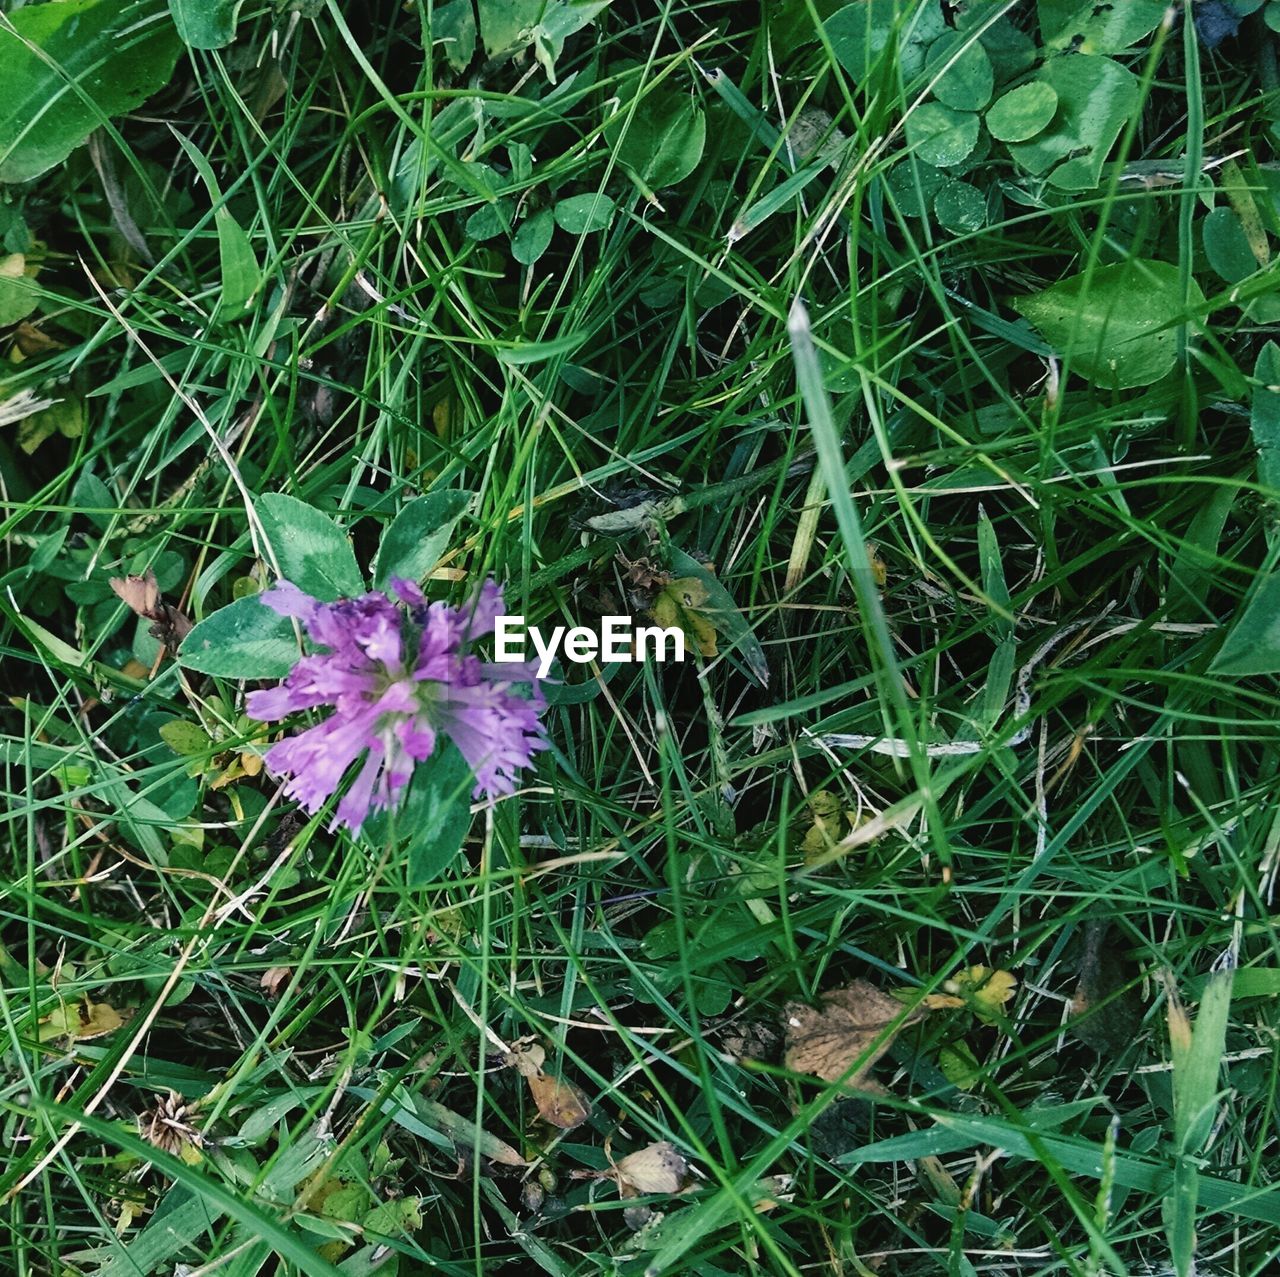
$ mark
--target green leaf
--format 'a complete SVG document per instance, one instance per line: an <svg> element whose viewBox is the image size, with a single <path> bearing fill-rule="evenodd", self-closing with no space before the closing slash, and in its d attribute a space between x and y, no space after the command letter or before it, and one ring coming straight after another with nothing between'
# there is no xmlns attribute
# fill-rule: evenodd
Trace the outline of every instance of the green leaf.
<svg viewBox="0 0 1280 1277"><path fill-rule="evenodd" d="M569 233L580 235L600 231L607 227L615 214L616 206L610 197L602 193L587 193L562 199L555 205L554 214L556 224Z"/></svg>
<svg viewBox="0 0 1280 1277"><path fill-rule="evenodd" d="M1280 572L1274 572L1261 583L1247 603L1210 667L1213 673L1241 676L1280 673Z"/></svg>
<svg viewBox="0 0 1280 1277"><path fill-rule="evenodd" d="M858 84L863 81L890 45L895 43L903 79L910 81L923 70L927 46L949 30L937 0L927 0L922 4L911 7L898 0L857 0L836 12L823 24L838 62Z"/></svg>
<svg viewBox="0 0 1280 1277"><path fill-rule="evenodd" d="M1202 235L1205 254L1211 268L1228 284L1237 283L1258 271L1259 264L1253 253L1241 222L1236 213L1228 207L1220 207L1209 211L1202 223Z"/></svg>
<svg viewBox="0 0 1280 1277"><path fill-rule="evenodd" d="M259 497L255 508L274 553L282 577L323 602L343 597L353 597L364 593L365 585L348 538L332 519L304 502L285 494L268 493Z"/></svg>
<svg viewBox="0 0 1280 1277"><path fill-rule="evenodd" d="M953 31L941 36L929 47L926 60L926 72L931 78L947 67L933 87L934 96L945 105L967 111L982 110L990 101L994 86L994 74L991 61L984 47L976 37Z"/></svg>
<svg viewBox="0 0 1280 1277"><path fill-rule="evenodd" d="M988 128L994 138L1006 142L1022 142L1033 138L1047 127L1057 112L1058 96L1052 85L1042 80L1033 80L1006 93L993 104L985 117Z"/></svg>
<svg viewBox="0 0 1280 1277"><path fill-rule="evenodd" d="M704 114L686 93L658 91L641 97L628 123L626 117L631 108L630 102L619 108L619 115L605 131L606 138L615 148L615 157L648 192L675 185L695 171L703 156L706 128Z"/></svg>
<svg viewBox="0 0 1280 1277"><path fill-rule="evenodd" d="M60 162L106 120L137 107L170 80L181 45L164 0L60 0L56 3L30 4L9 13L0 32L0 162L0 182L23 182L42 174Z"/></svg>
<svg viewBox="0 0 1280 1277"><path fill-rule="evenodd" d="M471 823L470 798L475 782L473 773L456 746L447 742L416 768L403 809L393 827L413 831L408 850L408 882L413 887L437 880L458 855Z"/></svg>
<svg viewBox="0 0 1280 1277"><path fill-rule="evenodd" d="M417 764L408 788L397 809L375 812L364 824L361 835L374 845L398 844L404 848L410 884L415 886L438 880L457 855L471 823L470 800L475 778L466 760L451 741L442 738L430 758Z"/></svg>
<svg viewBox="0 0 1280 1277"><path fill-rule="evenodd" d="M1170 263L1133 258L1125 262L1097 268L1088 280L1083 273L1064 280L1037 294L1016 299L1013 304L1070 363L1071 370L1102 387L1123 389L1154 384L1174 367L1176 355L1176 327L1185 317L1178 268ZM1195 304L1205 301L1199 289L1192 284L1192 299Z"/></svg>
<svg viewBox="0 0 1280 1277"><path fill-rule="evenodd" d="M531 33L535 56L553 85L556 81L555 64L562 53L567 37L593 21L613 0L547 0L540 15L541 20Z"/></svg>
<svg viewBox="0 0 1280 1277"><path fill-rule="evenodd" d="M551 209L542 209L524 221L517 230L512 241L512 254L515 260L526 266L533 265L546 251L550 244L554 231L555 221Z"/></svg>
<svg viewBox="0 0 1280 1277"><path fill-rule="evenodd" d="M526 46L531 42L533 29L537 25L544 6L544 0L478 0L479 26L486 54L490 59L506 55Z"/></svg>
<svg viewBox="0 0 1280 1277"><path fill-rule="evenodd" d="M444 55L451 68L458 73L465 70L474 57L477 41L477 26L472 0L449 0L449 2L435 7L430 16L430 44L444 44Z"/></svg>
<svg viewBox="0 0 1280 1277"><path fill-rule="evenodd" d="M35 310L38 302L38 294L33 281L26 273L26 260L24 254L15 252L0 259L0 327L17 323Z"/></svg>
<svg viewBox="0 0 1280 1277"><path fill-rule="evenodd" d="M986 223L987 207L986 197L974 185L954 179L941 188L935 198L934 206L938 222L945 228L957 234L976 231Z"/></svg>
<svg viewBox="0 0 1280 1277"><path fill-rule="evenodd" d="M221 48L231 43L235 36L238 14L244 0L168 0L170 12L181 40L191 48L211 50Z"/></svg>
<svg viewBox="0 0 1280 1277"><path fill-rule="evenodd" d="M374 579L376 588L386 590L393 576L419 582L438 561L448 546L454 527L471 501L471 493L454 490L427 493L407 503L383 532L376 557Z"/></svg>
<svg viewBox="0 0 1280 1277"><path fill-rule="evenodd" d="M1112 0L1106 4L1094 0L1039 0L1038 9L1041 32L1047 46L1055 50L1075 49L1084 54L1118 53L1130 47L1154 30L1160 24L1168 8L1167 0Z"/></svg>
<svg viewBox="0 0 1280 1277"><path fill-rule="evenodd" d="M484 242L509 231L512 206L510 199L501 199L483 204L468 217L464 230L467 239L477 242Z"/></svg>
<svg viewBox="0 0 1280 1277"><path fill-rule="evenodd" d="M975 113L957 111L940 103L927 102L913 110L906 118L906 135L908 143L920 160L935 167L948 167L961 163L974 149L979 139L980 119Z"/></svg>
<svg viewBox="0 0 1280 1277"><path fill-rule="evenodd" d="M1270 340L1262 349L1255 364L1253 375L1258 384L1253 389L1251 413L1251 430L1254 443L1258 450L1258 480L1260 484L1280 491L1280 346Z"/></svg>
<svg viewBox="0 0 1280 1277"><path fill-rule="evenodd" d="M301 654L292 620L277 614L256 596L237 600L213 613L195 626L182 643L177 659L183 667L213 676L237 679L279 679L287 675Z"/></svg>
<svg viewBox="0 0 1280 1277"><path fill-rule="evenodd" d="M1097 186L1106 155L1140 102L1138 80L1130 71L1108 58L1078 54L1053 58L1045 64L1040 77L1058 96L1058 108L1049 126L1031 140L1008 147L1018 165L1037 176L1048 174L1050 184L1062 190L1088 190Z"/></svg>
<svg viewBox="0 0 1280 1277"><path fill-rule="evenodd" d="M900 162L893 167L885 180L887 188L899 210L905 217L926 218L934 203L937 194L947 182L947 177L931 166L920 163L913 163L908 156L905 162Z"/></svg>
<svg viewBox="0 0 1280 1277"><path fill-rule="evenodd" d="M237 318L243 315L250 300L261 283L261 273L249 238L227 207L212 167L197 146L180 134L175 135L209 190L214 207L215 226L217 230L222 288L222 311L227 318Z"/></svg>
<svg viewBox="0 0 1280 1277"><path fill-rule="evenodd" d="M163 723L159 728L159 735L174 752L184 757L208 752L212 746L212 742L207 732L197 724L185 719L174 718Z"/></svg>

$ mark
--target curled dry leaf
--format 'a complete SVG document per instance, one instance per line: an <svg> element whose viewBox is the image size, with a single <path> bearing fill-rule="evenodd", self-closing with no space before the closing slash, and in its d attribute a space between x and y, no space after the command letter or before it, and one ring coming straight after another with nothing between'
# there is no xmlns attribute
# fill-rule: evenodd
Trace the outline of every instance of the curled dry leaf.
<svg viewBox="0 0 1280 1277"><path fill-rule="evenodd" d="M279 997L282 989L289 979L291 974L291 968L287 966L273 966L265 971L260 979L260 985L270 997Z"/></svg>
<svg viewBox="0 0 1280 1277"><path fill-rule="evenodd" d="M863 979L856 979L846 986L822 995L820 1010L798 1002L788 1003L783 1011L786 1034L785 1066L794 1072L811 1074L826 1081L842 1080L848 1085L860 1087L873 1065L888 1048L898 1030L922 1018L928 1008L922 1005L907 1011L898 1000Z"/></svg>
<svg viewBox="0 0 1280 1277"><path fill-rule="evenodd" d="M110 578L109 583L112 590L135 614L152 621L149 633L173 653L193 627L191 620L176 608L163 602L154 572L149 568L144 575L129 575L123 578Z"/></svg>
<svg viewBox="0 0 1280 1277"><path fill-rule="evenodd" d="M655 1194L674 1194L679 1192L688 1169L687 1161L681 1152L669 1141L658 1141L625 1156L616 1163L614 1167L622 1197Z"/></svg>

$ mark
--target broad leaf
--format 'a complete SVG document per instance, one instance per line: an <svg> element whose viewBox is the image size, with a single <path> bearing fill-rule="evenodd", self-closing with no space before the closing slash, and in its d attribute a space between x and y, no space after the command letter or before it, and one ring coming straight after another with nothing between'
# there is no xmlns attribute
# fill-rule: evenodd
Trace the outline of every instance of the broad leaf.
<svg viewBox="0 0 1280 1277"><path fill-rule="evenodd" d="M1251 247L1240 218L1230 207L1219 207L1210 211L1203 220L1202 232L1205 254L1211 268L1228 284L1239 283L1259 269L1259 263Z"/></svg>
<svg viewBox="0 0 1280 1277"><path fill-rule="evenodd" d="M437 562L448 547L453 529L470 502L472 494L454 490L425 494L406 504L384 531L378 549L374 579L376 588L386 590L393 576L419 582Z"/></svg>
<svg viewBox="0 0 1280 1277"><path fill-rule="evenodd" d="M1263 485L1280 491L1280 346L1269 340L1259 353L1254 370L1254 377L1257 382L1253 392L1251 412L1251 429L1254 443L1258 450L1258 480Z"/></svg>
<svg viewBox="0 0 1280 1277"><path fill-rule="evenodd" d="M1261 584L1247 604L1210 667L1215 673L1245 676L1280 673L1280 573L1273 573Z"/></svg>
<svg viewBox="0 0 1280 1277"><path fill-rule="evenodd" d="M1122 389L1153 384L1173 368L1176 356L1176 326L1186 318L1177 266L1154 260L1134 259L1094 269L1091 279L1083 273L1064 280L1039 293L1015 299L1014 305L1069 362L1072 371L1105 388ZM1199 289L1192 284L1192 304L1205 301Z"/></svg>
<svg viewBox="0 0 1280 1277"><path fill-rule="evenodd" d="M275 556L281 576L312 596L323 601L360 595L365 591L364 581L346 534L327 516L297 498L277 493L267 493L258 498L256 510Z"/></svg>
<svg viewBox="0 0 1280 1277"><path fill-rule="evenodd" d="M550 244L554 232L555 222L551 209L542 209L521 223L512 240L512 256L520 263L527 266L532 265L545 253Z"/></svg>
<svg viewBox="0 0 1280 1277"><path fill-rule="evenodd" d="M1083 54L1118 53L1130 47L1157 28L1169 7L1167 0L1112 0L1106 4L1094 0L1039 0L1038 9L1041 31L1046 44L1055 50L1074 49Z"/></svg>
<svg viewBox="0 0 1280 1277"><path fill-rule="evenodd" d="M293 622L277 614L255 595L240 599L213 613L195 626L182 643L176 659L183 667L213 676L237 679L279 679L287 675L301 655Z"/></svg>
<svg viewBox="0 0 1280 1277"><path fill-rule="evenodd" d="M762 686L767 685L769 677L768 664L762 647L752 628L723 584L705 565L674 546L671 551L671 568L674 573L699 583L701 596L698 614L723 641L718 650L734 650Z"/></svg>
<svg viewBox="0 0 1280 1277"><path fill-rule="evenodd" d="M674 185L693 173L701 160L705 144L705 115L687 93L659 91L643 95L627 123L631 103L621 107L616 121L606 128L606 138L614 147L617 160L649 191Z"/></svg>
<svg viewBox="0 0 1280 1277"><path fill-rule="evenodd" d="M555 205L554 214L556 224L569 233L581 235L606 229L617 210L613 200L603 193L587 193L562 199Z"/></svg>
<svg viewBox="0 0 1280 1277"><path fill-rule="evenodd" d="M906 118L905 127L907 141L918 158L935 167L949 167L960 163L972 153L978 141L981 121L976 113L959 111L935 102L926 102L912 111Z"/></svg>
<svg viewBox="0 0 1280 1277"><path fill-rule="evenodd" d="M998 99L987 112L986 122L991 135L998 140L1006 142L1022 142L1031 139L1048 127L1057 111L1058 95L1050 84L1042 80L1034 80L1010 91Z"/></svg>
<svg viewBox="0 0 1280 1277"><path fill-rule="evenodd" d="M900 0L858 0L832 15L824 25L837 59L855 82L861 83L892 43L896 42L899 65L904 79L911 80L924 69L926 47L948 30L938 0L927 0L922 4L910 8Z"/></svg>
<svg viewBox="0 0 1280 1277"><path fill-rule="evenodd" d="M169 0L169 8L180 38L189 47L209 50L221 48L231 43L235 36L238 14L244 0Z"/></svg>
<svg viewBox="0 0 1280 1277"><path fill-rule="evenodd" d="M29 4L0 19L0 163L0 182L21 182L36 177L60 162L100 124L139 105L169 81L181 46L164 0L136 0L121 5L114 0L59 0L55 3Z"/></svg>
<svg viewBox="0 0 1280 1277"><path fill-rule="evenodd" d="M963 181L953 180L940 189L935 199L935 213L940 225L956 234L962 234L978 230L985 224L987 215L987 201L983 193L971 184Z"/></svg>
<svg viewBox="0 0 1280 1277"><path fill-rule="evenodd" d="M474 57L477 41L477 26L472 0L451 0L447 3L435 6L430 16L430 43L442 45L445 58L454 71L464 71ZM422 16L425 24L426 16L425 10Z"/></svg>
<svg viewBox="0 0 1280 1277"><path fill-rule="evenodd" d="M27 268L25 255L16 252L0 258L0 327L18 322L35 310L38 302L38 294Z"/></svg>
<svg viewBox="0 0 1280 1277"><path fill-rule="evenodd" d="M397 810L377 812L364 826L363 836L377 845L392 839L399 843L407 841L405 851L410 885L420 885L437 880L457 856L471 823L470 799L475 780L466 760L451 742L443 739L429 758L417 765L402 803Z"/></svg>
<svg viewBox="0 0 1280 1277"><path fill-rule="evenodd" d="M956 32L949 32L938 38L929 48L926 61L926 71L929 77L939 76L932 92L941 103L956 109L970 111L982 110L990 102L994 85L994 73L991 60L981 42L974 36Z"/></svg>
<svg viewBox="0 0 1280 1277"><path fill-rule="evenodd" d="M1137 77L1110 58L1076 54L1050 59L1039 76L1058 96L1057 110L1050 124L1031 140L1008 147L1017 163L1035 176L1047 174L1050 184L1062 190L1086 190L1097 186L1106 156L1130 117L1138 109L1139 93Z"/></svg>

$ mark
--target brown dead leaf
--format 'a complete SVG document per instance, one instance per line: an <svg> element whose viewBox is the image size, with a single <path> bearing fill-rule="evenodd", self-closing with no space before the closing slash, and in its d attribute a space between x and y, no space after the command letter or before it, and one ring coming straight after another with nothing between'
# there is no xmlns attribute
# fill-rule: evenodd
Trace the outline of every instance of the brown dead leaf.
<svg viewBox="0 0 1280 1277"><path fill-rule="evenodd" d="M110 578L109 583L112 590L134 613L153 622L149 632L172 654L193 627L193 622L177 608L163 602L153 570L149 569L142 575L129 575L123 578Z"/></svg>
<svg viewBox="0 0 1280 1277"><path fill-rule="evenodd" d="M591 1115L591 1105L585 1093L573 1083L539 1071L525 1074L533 1100L541 1117L550 1124L564 1130L571 1130L585 1122Z"/></svg>
<svg viewBox="0 0 1280 1277"><path fill-rule="evenodd" d="M616 1163L614 1168L622 1197L655 1194L674 1194L679 1192L688 1169L687 1160L674 1145L667 1141L658 1141L625 1156Z"/></svg>
<svg viewBox="0 0 1280 1277"><path fill-rule="evenodd" d="M273 966L265 971L260 979L260 987L266 991L267 995L274 998L279 997L284 986L288 981L291 975L291 968L287 966Z"/></svg>
<svg viewBox="0 0 1280 1277"><path fill-rule="evenodd" d="M1076 1037L1101 1055L1117 1054L1133 1042L1141 1027L1143 1016L1142 1001L1132 985L1133 971L1109 941L1111 921L1104 918L1085 922L1079 966L1079 980L1072 999L1070 1028Z"/></svg>
<svg viewBox="0 0 1280 1277"><path fill-rule="evenodd" d="M901 1002L863 979L856 979L848 985L822 995L820 1010L799 1002L787 1003L783 1017L786 1034L785 1066L793 1072L810 1074L826 1081L843 1080L847 1085L861 1086L875 1062L883 1055L900 1029L922 1018L928 1008L920 1006L907 1011Z"/></svg>

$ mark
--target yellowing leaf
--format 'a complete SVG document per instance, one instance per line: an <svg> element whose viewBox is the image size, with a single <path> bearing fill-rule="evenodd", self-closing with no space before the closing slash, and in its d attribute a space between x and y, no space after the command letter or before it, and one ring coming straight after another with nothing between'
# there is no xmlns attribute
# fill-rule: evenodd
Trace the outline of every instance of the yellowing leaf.
<svg viewBox="0 0 1280 1277"><path fill-rule="evenodd" d="M806 803L812 822L801 840L801 849L806 865L829 855L842 838L854 828L858 822L854 813L847 810L838 795L826 790L815 790L808 797Z"/></svg>
<svg viewBox="0 0 1280 1277"><path fill-rule="evenodd" d="M685 577L669 581L649 606L649 614L657 624L665 628L680 628L699 653L707 658L717 656L717 631L715 625L699 610L706 607L709 601L709 592L705 584L694 577Z"/></svg>
<svg viewBox="0 0 1280 1277"><path fill-rule="evenodd" d="M17 441L21 450L28 455L32 454L43 442L57 433L71 439L79 438L83 432L85 420L84 402L75 396L66 398L57 400L22 420L18 426Z"/></svg>
<svg viewBox="0 0 1280 1277"><path fill-rule="evenodd" d="M829 1082L843 1079L847 1085L861 1085L873 1065L888 1048L898 1030L924 1016L926 1008L922 1006L907 1011L897 999L864 980L858 978L845 987L824 994L820 1010L794 1001L783 1008L786 1037L785 1067L795 1072L811 1074Z"/></svg>
<svg viewBox="0 0 1280 1277"><path fill-rule="evenodd" d="M939 1068L948 1081L960 1089L967 1091L972 1089L980 1078L981 1066L971 1049L962 1041L957 1041L941 1049L939 1053Z"/></svg>
<svg viewBox="0 0 1280 1277"><path fill-rule="evenodd" d="M629 1154L616 1163L615 1168L622 1196L678 1193L688 1169L687 1160L674 1145L667 1141L659 1141Z"/></svg>
<svg viewBox="0 0 1280 1277"><path fill-rule="evenodd" d="M87 1040L103 1036L122 1026L127 1017L123 1016L107 1003L93 1003L87 1000L76 1004L63 1004L40 1020L39 1037L42 1042L65 1038L73 1042Z"/></svg>
<svg viewBox="0 0 1280 1277"><path fill-rule="evenodd" d="M974 965L946 982L945 987L949 992L962 998L984 1022L992 1023L1000 1018L1002 1008L1014 995L1017 985L1015 977L1007 971Z"/></svg>
<svg viewBox="0 0 1280 1277"><path fill-rule="evenodd" d="M30 282L31 277L35 275L37 268L28 266L25 256L21 253L16 252L0 258L0 326L6 326L23 319L36 308L38 297Z"/></svg>
<svg viewBox="0 0 1280 1277"><path fill-rule="evenodd" d="M198 725L187 720L173 719L162 724L159 729L159 735L175 753L186 756L199 754L210 750L211 742L208 733Z"/></svg>

